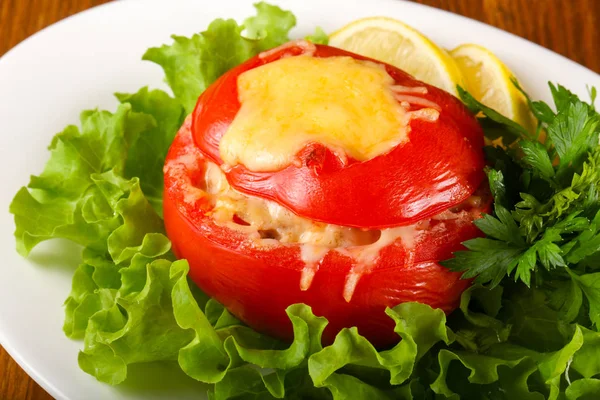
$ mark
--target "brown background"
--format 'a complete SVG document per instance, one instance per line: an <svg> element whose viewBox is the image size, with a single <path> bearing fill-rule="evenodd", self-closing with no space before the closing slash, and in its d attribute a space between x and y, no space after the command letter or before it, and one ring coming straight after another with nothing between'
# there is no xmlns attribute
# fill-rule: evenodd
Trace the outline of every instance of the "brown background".
<svg viewBox="0 0 600 400"><path fill-rule="evenodd" d="M597 32L597 25L600 21L600 0L415 0L416 2L444 9L479 20L511 32L549 48L595 71L600 73L600 36ZM107 2L109 0L0 0L0 56L29 36L48 25L87 8ZM0 346L0 399L21 400L47 400L52 398L25 374Z"/></svg>

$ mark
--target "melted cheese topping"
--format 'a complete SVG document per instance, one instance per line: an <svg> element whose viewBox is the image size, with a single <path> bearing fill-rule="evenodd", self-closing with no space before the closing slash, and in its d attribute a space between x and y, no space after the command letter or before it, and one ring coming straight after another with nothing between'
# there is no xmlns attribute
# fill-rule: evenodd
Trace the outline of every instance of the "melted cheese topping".
<svg viewBox="0 0 600 400"><path fill-rule="evenodd" d="M225 164L232 166L240 163L254 171L269 171L278 170L293 163L297 153L309 142L317 142L360 161L364 161L386 152L408 139L407 129L408 117L406 109L399 104L397 99L399 87L393 86L394 81L381 65L372 62L356 60L350 57L315 58L308 55L284 58L245 72L238 77L238 90L241 107L220 143L220 154ZM423 88L416 91L411 88L410 93L422 93ZM415 96L407 96L414 100Z"/></svg>
<svg viewBox="0 0 600 400"><path fill-rule="evenodd" d="M343 292L343 296L346 302L350 302L360 278L371 271L377 260L382 249L400 240L409 253L415 247L419 240L423 227L421 223L417 223L412 225L385 229L381 230L381 236L376 242L367 245L354 247L345 252L355 260L355 264L349 272L346 278ZM409 259L406 264L411 264L413 260Z"/></svg>

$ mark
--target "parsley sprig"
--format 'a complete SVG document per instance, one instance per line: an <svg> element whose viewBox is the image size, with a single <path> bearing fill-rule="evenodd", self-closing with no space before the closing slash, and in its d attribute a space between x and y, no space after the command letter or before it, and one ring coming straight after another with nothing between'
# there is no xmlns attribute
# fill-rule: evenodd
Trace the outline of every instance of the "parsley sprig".
<svg viewBox="0 0 600 400"><path fill-rule="evenodd" d="M522 126L477 101L462 88L458 88L461 99L471 111L479 115L487 137L496 145L485 148L488 162L487 174L494 201L494 215L485 215L474 223L486 236L464 242L467 250L456 252L453 258L442 263L453 270L463 272L463 278L474 278L477 283L487 283L494 287L507 277L524 282L527 286L543 284L543 280L572 279L592 303L591 297L598 297L595 301L600 304L600 276L592 273L600 269L600 116L594 107L596 88L589 89L591 101L587 103L562 86L549 83L556 112L547 104L541 101L532 101L524 91L531 111L538 121L536 132L529 132ZM590 316L593 322L600 323L600 306L596 317Z"/></svg>

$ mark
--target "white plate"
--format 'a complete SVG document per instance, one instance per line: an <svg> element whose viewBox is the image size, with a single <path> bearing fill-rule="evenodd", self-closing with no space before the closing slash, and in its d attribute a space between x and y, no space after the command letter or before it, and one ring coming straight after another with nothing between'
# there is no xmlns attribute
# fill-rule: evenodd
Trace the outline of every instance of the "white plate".
<svg viewBox="0 0 600 400"><path fill-rule="evenodd" d="M77 15L43 30L12 50L0 60L0 164L2 188L0 207L0 243L3 260L0 264L0 343L37 382L58 399L198 399L206 391L202 385L161 365L131 369L131 378L117 389L98 382L78 369L77 354L83 343L68 340L62 333L63 311L61 306L70 289L71 274L78 261L79 249L62 242L45 243L36 248L29 259L23 259L14 250L13 221L7 210L12 197L32 173L39 173L48 157L46 148L53 134L68 124L77 123L80 110L97 107L114 109L117 103L112 96L113 91L132 92L145 85L164 88L160 67L140 59L146 48L168 42L171 34L188 35L204 29L216 17L232 17L240 21L254 12L250 0L201 1L197 0L162 1L156 0L130 0L107 4ZM295 12L299 24L293 35L300 37L312 32L317 24L329 32L356 18L380 15L398 18L420 30L441 45L450 48L462 43L471 42L482 44L497 54L519 77L534 97L548 100L547 80L557 81L581 95L586 96L586 84L600 86L600 76L567 59L513 35L469 19L431 8L396 0L279 0L271 1Z"/></svg>

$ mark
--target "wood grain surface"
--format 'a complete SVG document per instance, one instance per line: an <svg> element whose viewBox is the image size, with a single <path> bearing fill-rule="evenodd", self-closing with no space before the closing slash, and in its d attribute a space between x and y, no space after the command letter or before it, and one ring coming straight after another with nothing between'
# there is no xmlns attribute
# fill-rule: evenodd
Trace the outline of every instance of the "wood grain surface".
<svg viewBox="0 0 600 400"><path fill-rule="evenodd" d="M528 39L557 52L595 71L600 73L600 58L596 52L600 47L600 36L596 31L600 18L600 0L415 0L416 2L440 8L485 22ZM0 56L23 40L46 26L85 9L107 2L109 0L0 0ZM52 398L30 378L10 357L0 346L0 400L47 400Z"/></svg>

